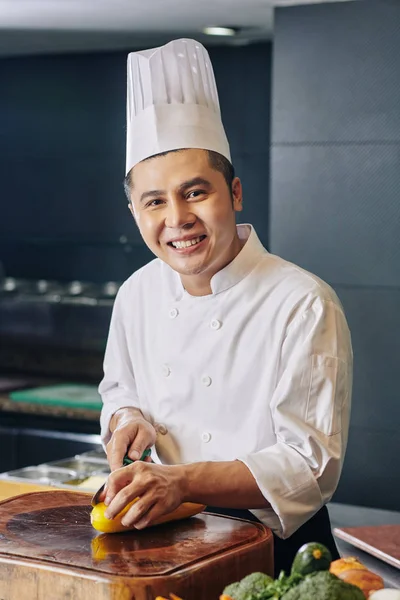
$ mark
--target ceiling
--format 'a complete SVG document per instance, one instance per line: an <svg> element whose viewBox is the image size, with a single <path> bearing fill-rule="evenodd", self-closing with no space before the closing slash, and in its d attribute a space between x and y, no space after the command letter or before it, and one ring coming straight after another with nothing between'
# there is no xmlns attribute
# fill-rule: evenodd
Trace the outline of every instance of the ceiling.
<svg viewBox="0 0 400 600"><path fill-rule="evenodd" d="M8 55L82 51L96 51L151 46L163 43L175 37L194 37L205 44L244 44L271 38L273 26L273 7L279 6L351 0L72 0L0 0L0 55ZM239 30L234 38L204 36L202 29L209 25L232 26Z"/></svg>

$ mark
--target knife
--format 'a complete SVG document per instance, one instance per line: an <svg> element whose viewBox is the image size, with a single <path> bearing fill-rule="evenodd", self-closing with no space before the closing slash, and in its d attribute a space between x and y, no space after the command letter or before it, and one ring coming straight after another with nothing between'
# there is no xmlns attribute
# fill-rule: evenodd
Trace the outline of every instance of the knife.
<svg viewBox="0 0 400 600"><path fill-rule="evenodd" d="M98 499L103 490L104 490L106 482L104 482L100 488L96 491L91 500L91 504L93 507L97 505L99 501ZM123 466L126 466L133 463L133 462L137 462L128 457L126 454L123 460ZM143 453L139 460L144 461L147 457L151 455L151 449L146 449Z"/></svg>

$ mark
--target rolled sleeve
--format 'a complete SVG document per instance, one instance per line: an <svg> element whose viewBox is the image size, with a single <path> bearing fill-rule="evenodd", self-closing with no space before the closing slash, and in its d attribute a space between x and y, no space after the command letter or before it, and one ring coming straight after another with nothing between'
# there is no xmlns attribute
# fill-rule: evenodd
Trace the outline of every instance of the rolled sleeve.
<svg viewBox="0 0 400 600"><path fill-rule="evenodd" d="M292 323L282 346L282 367L277 378L277 384L270 406L276 437L274 445L239 458L251 471L261 491L272 507L268 510L251 510L254 514L269 526L279 537L287 538L318 511L321 506L330 500L338 484L346 449L349 423L352 381L352 355L350 335L344 315L338 303L317 298L303 314Z"/></svg>
<svg viewBox="0 0 400 600"><path fill-rule="evenodd" d="M104 376L98 388L103 402L100 419L101 433L102 442L104 446L108 443L111 433L109 428L110 420L117 410L126 407L141 408L136 387L132 362L130 357L126 331L124 326L122 298L124 290L122 286L116 298L113 309L104 360Z"/></svg>
<svg viewBox="0 0 400 600"><path fill-rule="evenodd" d="M256 481L259 488L271 506L272 510L252 510L253 514L268 525L279 537L286 538L296 531L300 526L315 514L322 505L322 495L315 477L302 456L284 443L277 443L276 445L259 452L240 459L249 469Z"/></svg>

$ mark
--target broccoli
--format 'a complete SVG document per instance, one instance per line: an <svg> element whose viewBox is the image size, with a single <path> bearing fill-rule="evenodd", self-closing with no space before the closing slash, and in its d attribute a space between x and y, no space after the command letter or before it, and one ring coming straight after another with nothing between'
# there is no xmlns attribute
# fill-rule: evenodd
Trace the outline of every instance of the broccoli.
<svg viewBox="0 0 400 600"><path fill-rule="evenodd" d="M296 586L299 582L303 580L303 576L298 573L293 573L288 575L283 571L281 571L278 579L274 580L265 587L257 596L256 600L277 600L283 597L285 593L289 591L292 587Z"/></svg>
<svg viewBox="0 0 400 600"><path fill-rule="evenodd" d="M259 572L255 572L250 574L241 580L240 584L240 588L245 592L246 598L263 591L269 584L273 582L273 579L269 576L263 573Z"/></svg>
<svg viewBox="0 0 400 600"><path fill-rule="evenodd" d="M240 582L234 582L225 587L223 591L223 595L226 595L236 600L237 594L240 584Z"/></svg>
<svg viewBox="0 0 400 600"><path fill-rule="evenodd" d="M240 582L236 582L229 585L224 589L223 594L229 596L235 600L258 600L262 592L273 582L272 578L265 574L260 572L254 572L242 579Z"/></svg>
<svg viewBox="0 0 400 600"><path fill-rule="evenodd" d="M334 575L326 571L320 571L306 576L305 579L282 596L281 600L365 600L364 594L358 587L344 582Z"/></svg>

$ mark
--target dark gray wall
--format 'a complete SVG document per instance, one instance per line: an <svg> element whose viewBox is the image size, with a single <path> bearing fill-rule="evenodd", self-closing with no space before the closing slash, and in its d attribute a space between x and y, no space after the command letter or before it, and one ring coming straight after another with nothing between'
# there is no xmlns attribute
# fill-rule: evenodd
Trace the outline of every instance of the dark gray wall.
<svg viewBox="0 0 400 600"><path fill-rule="evenodd" d="M336 501L399 509L400 505L399 431L400 417L399 367L400 363L400 28L400 5L398 1L353 2L280 9L276 10L273 70L270 243L271 250L317 274L333 285L344 305L352 333L355 358L353 407L349 445L342 479L335 497Z"/></svg>
<svg viewBox="0 0 400 600"><path fill-rule="evenodd" d="M78 279L97 281L122 280L152 257L142 241L133 221L129 216L122 186L125 156L126 52L101 54L12 58L0 60L0 257L8 276L69 280ZM246 203L240 220L255 221L261 238L267 245L268 223L269 110L271 47L269 43L237 48L211 48L210 53L215 69L223 118L230 141L234 164L244 183Z"/></svg>

